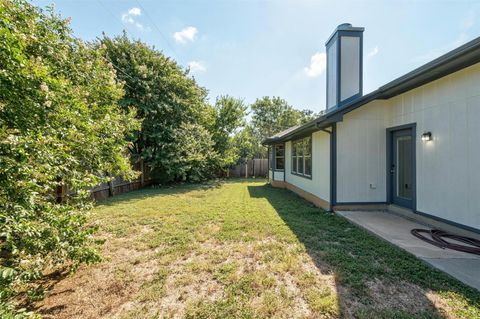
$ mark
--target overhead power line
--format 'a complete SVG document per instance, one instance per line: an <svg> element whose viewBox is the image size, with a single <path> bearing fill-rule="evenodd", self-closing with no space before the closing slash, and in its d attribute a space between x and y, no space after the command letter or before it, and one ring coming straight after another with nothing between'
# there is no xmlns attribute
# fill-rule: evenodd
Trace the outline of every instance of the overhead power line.
<svg viewBox="0 0 480 319"><path fill-rule="evenodd" d="M154 21L142 5L139 0L136 0L136 1L140 8L145 14L150 21L153 26L158 32L160 35L165 41L165 42L172 51L176 56L177 58L181 57L179 55L171 44L169 40L155 23Z"/></svg>
<svg viewBox="0 0 480 319"><path fill-rule="evenodd" d="M112 18L120 24L124 30L124 31L128 31L128 29L126 25L120 20L121 21L118 21L114 14L108 9L108 7L103 4L101 0L97 0L99 4L103 7L104 10L110 14ZM107 63L111 63L115 70L116 70L132 80L136 80L134 78L125 71L116 65L110 60L104 57L102 57ZM136 90L134 88L129 85L124 81L124 85L128 87L132 90Z"/></svg>

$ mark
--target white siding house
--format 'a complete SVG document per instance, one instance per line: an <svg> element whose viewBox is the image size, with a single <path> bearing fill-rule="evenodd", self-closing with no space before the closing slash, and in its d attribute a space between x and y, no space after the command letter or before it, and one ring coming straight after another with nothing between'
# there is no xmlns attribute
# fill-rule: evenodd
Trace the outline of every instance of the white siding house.
<svg viewBox="0 0 480 319"><path fill-rule="evenodd" d="M273 186L288 188L325 209L332 210L342 207L386 207L394 205L410 210L413 214L443 221L480 233L480 37L366 95L362 95L362 67L361 58L363 29L344 24L339 26L327 43L327 111L323 116L302 126L289 129L266 140L266 144L271 145L271 161L275 169L275 148L283 149L283 164L280 169L272 170L269 176ZM311 140L311 168L308 174L296 174L293 162L297 157L293 150L293 145L306 138Z"/></svg>

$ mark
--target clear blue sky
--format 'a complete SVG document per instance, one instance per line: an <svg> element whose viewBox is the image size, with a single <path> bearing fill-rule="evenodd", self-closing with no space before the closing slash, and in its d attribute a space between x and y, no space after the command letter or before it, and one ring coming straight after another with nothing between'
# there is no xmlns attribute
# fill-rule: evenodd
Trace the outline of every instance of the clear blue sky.
<svg viewBox="0 0 480 319"><path fill-rule="evenodd" d="M308 108L317 112L325 108L324 43L337 25L347 22L364 28L364 94L480 35L480 1L333 1L279 0L264 1L242 0L75 0L36 0L31 2L42 7L53 2L63 17L71 17L71 24L76 36L86 40L93 40L104 32L109 35L120 34L124 28L130 36L151 44L176 60L183 66L189 65L198 83L208 89L211 102L219 95L226 94L243 99L249 104L262 95L280 96L299 109Z"/></svg>

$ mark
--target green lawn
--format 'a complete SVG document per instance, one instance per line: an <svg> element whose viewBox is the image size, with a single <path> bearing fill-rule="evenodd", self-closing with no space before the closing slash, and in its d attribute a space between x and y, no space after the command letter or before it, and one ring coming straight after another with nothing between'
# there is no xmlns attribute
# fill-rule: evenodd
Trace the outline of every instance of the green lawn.
<svg viewBox="0 0 480 319"><path fill-rule="evenodd" d="M205 318L263 318L268 317L303 318L480 318L480 293L433 269L406 253L356 227L340 217L324 212L290 192L273 188L258 180L235 180L227 182L142 190L115 197L98 204L91 219L100 225L99 239L104 241L102 248L105 260L97 265L83 267L75 274L57 282L47 298L36 306L46 318L161 318L168 317Z"/></svg>

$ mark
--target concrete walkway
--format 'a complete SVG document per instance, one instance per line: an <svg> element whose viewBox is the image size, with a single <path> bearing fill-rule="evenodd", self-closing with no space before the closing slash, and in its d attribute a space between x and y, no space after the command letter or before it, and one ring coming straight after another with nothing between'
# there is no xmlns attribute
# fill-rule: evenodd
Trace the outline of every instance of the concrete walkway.
<svg viewBox="0 0 480 319"><path fill-rule="evenodd" d="M436 268L448 274L470 286L480 290L480 256L437 247L423 241L413 236L410 232L412 228L428 228L426 226L391 213L378 211L337 211L338 214L376 235L401 248L412 254Z"/></svg>

